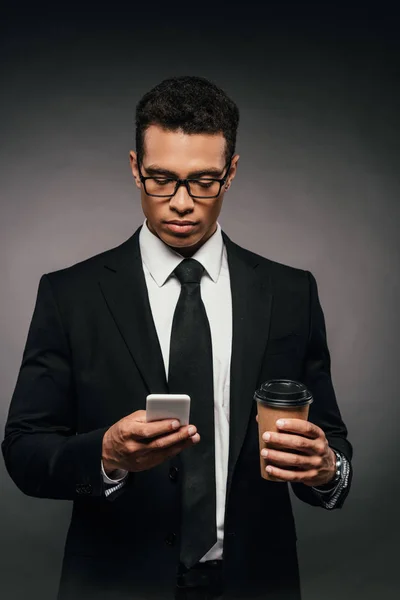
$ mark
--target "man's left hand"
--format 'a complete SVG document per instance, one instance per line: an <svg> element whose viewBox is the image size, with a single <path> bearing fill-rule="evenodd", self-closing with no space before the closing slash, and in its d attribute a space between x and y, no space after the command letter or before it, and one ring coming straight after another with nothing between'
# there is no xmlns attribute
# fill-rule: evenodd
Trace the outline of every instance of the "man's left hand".
<svg viewBox="0 0 400 600"><path fill-rule="evenodd" d="M281 418L275 423L280 433L271 431L264 432L262 437L266 444L267 455L266 459L267 471L271 479L275 481L300 482L311 487L324 485L333 480L336 470L336 455L330 447L324 432L321 428L308 421L294 418L285 418L281 426ZM270 437L269 440L264 439L268 433Z"/></svg>

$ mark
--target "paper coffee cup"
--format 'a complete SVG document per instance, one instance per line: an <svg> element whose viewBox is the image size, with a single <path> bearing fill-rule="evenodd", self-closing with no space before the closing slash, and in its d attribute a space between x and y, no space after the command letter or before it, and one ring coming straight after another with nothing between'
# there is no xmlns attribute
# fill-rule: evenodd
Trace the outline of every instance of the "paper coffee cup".
<svg viewBox="0 0 400 600"><path fill-rule="evenodd" d="M268 447L262 437L266 431L277 432L281 431L276 426L276 421L280 418L295 418L308 420L309 406L313 401L311 393L303 383L297 381L285 379L274 379L263 383L254 395L257 405L259 440L259 451ZM265 469L268 464L268 458L266 459L260 455L260 464L261 476L267 480L274 480Z"/></svg>

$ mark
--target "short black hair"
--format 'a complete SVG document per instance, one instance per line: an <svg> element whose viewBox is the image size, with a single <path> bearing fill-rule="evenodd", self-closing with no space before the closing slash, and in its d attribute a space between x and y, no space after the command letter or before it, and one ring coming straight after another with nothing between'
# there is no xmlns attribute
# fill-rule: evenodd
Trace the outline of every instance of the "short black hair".
<svg viewBox="0 0 400 600"><path fill-rule="evenodd" d="M143 159L144 149L144 135L147 128L151 125L158 125L169 131L175 131L180 130L187 134L206 133L213 134L222 133L226 140L226 162L228 163L235 151L237 130L239 121L239 111L237 106L227 95L224 91L206 78L195 76L180 76L165 79L145 94L138 103L136 109L136 149L139 165Z"/></svg>

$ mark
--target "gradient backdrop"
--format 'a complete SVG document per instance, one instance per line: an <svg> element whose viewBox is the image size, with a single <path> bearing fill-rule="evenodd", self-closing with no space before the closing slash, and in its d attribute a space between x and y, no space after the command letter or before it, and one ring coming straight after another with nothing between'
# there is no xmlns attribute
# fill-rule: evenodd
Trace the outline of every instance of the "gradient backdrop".
<svg viewBox="0 0 400 600"><path fill-rule="evenodd" d="M229 236L240 245L275 260L312 271L316 277L325 314L335 390L354 450L354 477L352 491L342 511L326 511L305 505L293 496L304 599L397 598L398 471L399 263L399 51L395 13L382 16L368 9L339 15L327 3L320 14L299 2L296 10L285 3L262 9L246 2L242 8L195 5L190 9L172 4L158 7L152 2L148 12L132 4L130 12L81 14L13 11L3 11L1 56L0 241L1 312L0 411L1 436L19 367L41 274L70 265L122 242L143 222L138 192L131 179L127 154L134 145L134 108L140 97L163 77L189 73L208 77L225 89L240 106L241 120L237 149L240 155L238 175L224 202L220 223ZM0 534L0 583L6 600L55 599L65 536L71 508L68 502L39 500L23 496L10 480L1 461Z"/></svg>

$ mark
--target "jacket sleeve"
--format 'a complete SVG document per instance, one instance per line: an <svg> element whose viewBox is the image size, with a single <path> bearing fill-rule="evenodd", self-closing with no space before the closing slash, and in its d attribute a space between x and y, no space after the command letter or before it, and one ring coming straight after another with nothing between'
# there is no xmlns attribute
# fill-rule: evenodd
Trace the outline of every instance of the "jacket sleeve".
<svg viewBox="0 0 400 600"><path fill-rule="evenodd" d="M342 490L340 496L335 503L334 508L341 508L349 492L352 478L352 468L351 463L353 452L352 446L347 438L348 432L340 412L332 383L330 354L328 348L324 315L319 301L317 284L315 278L310 272L306 271L309 284L309 333L307 349L303 367L302 381L312 393L314 401L310 406L309 415L309 421L319 426L325 433L330 447L342 453L346 458L349 464L349 471L347 485ZM298 482L291 482L292 490L298 498L311 505L325 507L322 497L309 486Z"/></svg>
<svg viewBox="0 0 400 600"><path fill-rule="evenodd" d="M30 496L55 499L74 499L78 496L99 496L105 490L100 468L103 436L108 427L77 434L77 413L73 379L71 351L48 275L43 275L40 280L37 297L15 389L11 401L2 448L5 464L9 474L20 490Z"/></svg>

